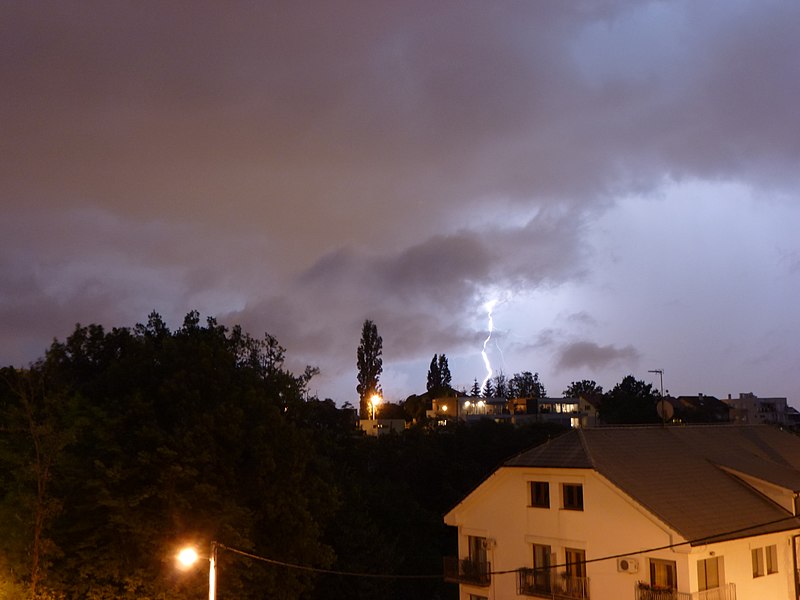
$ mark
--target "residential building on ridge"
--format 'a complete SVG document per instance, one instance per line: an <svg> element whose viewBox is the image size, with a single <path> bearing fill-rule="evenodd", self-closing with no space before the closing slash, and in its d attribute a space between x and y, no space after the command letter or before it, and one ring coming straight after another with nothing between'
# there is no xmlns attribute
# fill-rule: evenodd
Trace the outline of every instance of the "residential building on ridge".
<svg viewBox="0 0 800 600"><path fill-rule="evenodd" d="M789 409L786 397L761 398L752 393L740 393L738 398L729 397L723 401L731 407L731 421L754 424L766 423L784 425L790 424Z"/></svg>
<svg viewBox="0 0 800 600"><path fill-rule="evenodd" d="M769 425L718 425L652 426L578 428L509 459L444 516L445 523L458 529L458 556L445 558L445 578L459 584L459 600L502 600L525 597L558 599L625 600L800 600L800 502L800 437Z"/></svg>

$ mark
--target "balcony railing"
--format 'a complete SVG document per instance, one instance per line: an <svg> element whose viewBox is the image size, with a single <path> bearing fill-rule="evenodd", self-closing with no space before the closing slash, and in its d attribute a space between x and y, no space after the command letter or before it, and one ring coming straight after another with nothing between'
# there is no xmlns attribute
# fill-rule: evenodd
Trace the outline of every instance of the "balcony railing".
<svg viewBox="0 0 800 600"><path fill-rule="evenodd" d="M489 562L476 561L469 559L460 559L456 557L444 557L444 580L457 583L466 583L485 587L490 585L491 581L491 567Z"/></svg>
<svg viewBox="0 0 800 600"><path fill-rule="evenodd" d="M729 583L719 587L703 591L688 593L675 590L654 588L648 584L640 581L636 586L636 600L736 600L736 588L734 583Z"/></svg>
<svg viewBox="0 0 800 600"><path fill-rule="evenodd" d="M562 600L585 600L589 598L589 579L582 577L573 577L563 573L558 573L552 569L523 569L518 570L518 594Z"/></svg>

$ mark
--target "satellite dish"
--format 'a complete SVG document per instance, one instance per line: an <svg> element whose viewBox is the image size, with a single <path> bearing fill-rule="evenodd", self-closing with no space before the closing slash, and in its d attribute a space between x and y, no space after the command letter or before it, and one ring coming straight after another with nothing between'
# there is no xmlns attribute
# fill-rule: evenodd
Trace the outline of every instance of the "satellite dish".
<svg viewBox="0 0 800 600"><path fill-rule="evenodd" d="M670 402L665 399L662 399L657 402L656 409L659 416L663 421L668 421L673 417L674 413L674 407Z"/></svg>

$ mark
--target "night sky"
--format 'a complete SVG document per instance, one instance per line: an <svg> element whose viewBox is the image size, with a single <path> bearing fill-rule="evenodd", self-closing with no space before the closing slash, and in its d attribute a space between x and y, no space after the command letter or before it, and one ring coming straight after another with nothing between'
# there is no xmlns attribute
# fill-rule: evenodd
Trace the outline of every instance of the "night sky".
<svg viewBox="0 0 800 600"><path fill-rule="evenodd" d="M497 370L538 372L550 395L559 395L572 380L593 379L608 390L627 374L660 385L651 369L664 369L664 387L674 394L785 396L800 406L800 205L800 1L548 1L120 2L4 2L0 8L0 364L26 365L80 323L131 327L156 309L173 329L192 308L258 336L269 331L287 348L289 368L320 367L311 392L356 404L356 351L364 318L373 319L384 341L384 395L394 401L425 390L427 367L434 353L446 353L457 388L485 376L480 350L487 333L486 302L497 300L489 357Z"/></svg>

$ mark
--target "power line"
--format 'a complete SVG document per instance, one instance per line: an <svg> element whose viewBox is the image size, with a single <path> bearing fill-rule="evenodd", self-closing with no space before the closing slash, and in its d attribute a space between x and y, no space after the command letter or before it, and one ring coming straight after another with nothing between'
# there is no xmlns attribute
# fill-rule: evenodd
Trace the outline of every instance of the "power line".
<svg viewBox="0 0 800 600"><path fill-rule="evenodd" d="M799 519L793 515L771 521L719 533L682 542L674 543L661 546L610 555L589 559L582 561L585 564L599 562L621 558L639 554L644 554L678 547L688 545L695 545L713 543L715 539L729 536L759 528L777 524L786 521ZM498 575L516 573L519 569L496 571L488 573L491 575ZM567 563L549 566L546 570L567 566Z"/></svg>
<svg viewBox="0 0 800 600"><path fill-rule="evenodd" d="M270 564L283 567L310 572L342 576L366 578L379 579L414 579L418 580L427 579L442 579L442 574L429 575L378 574L372 573L342 571L327 569L295 564L267 558L226 546L222 544L218 543L218 547L249 558Z"/></svg>
<svg viewBox="0 0 800 600"><path fill-rule="evenodd" d="M385 574L343 571L313 567L271 559L221 544L217 542L217 546L230 552L265 563L292 569L315 573L351 577L377 579L390 579L423 580L443 579L443 574ZM790 516L770 521L681 542L598 557L585 560L584 564L600 562L634 555L643 554L689 545L697 545L705 543L712 543L716 539L792 520L797 520L797 516ZM517 573L520 568L506 570L492 571L486 575L501 575ZM567 563L548 566L539 570L549 570L568 567Z"/></svg>

